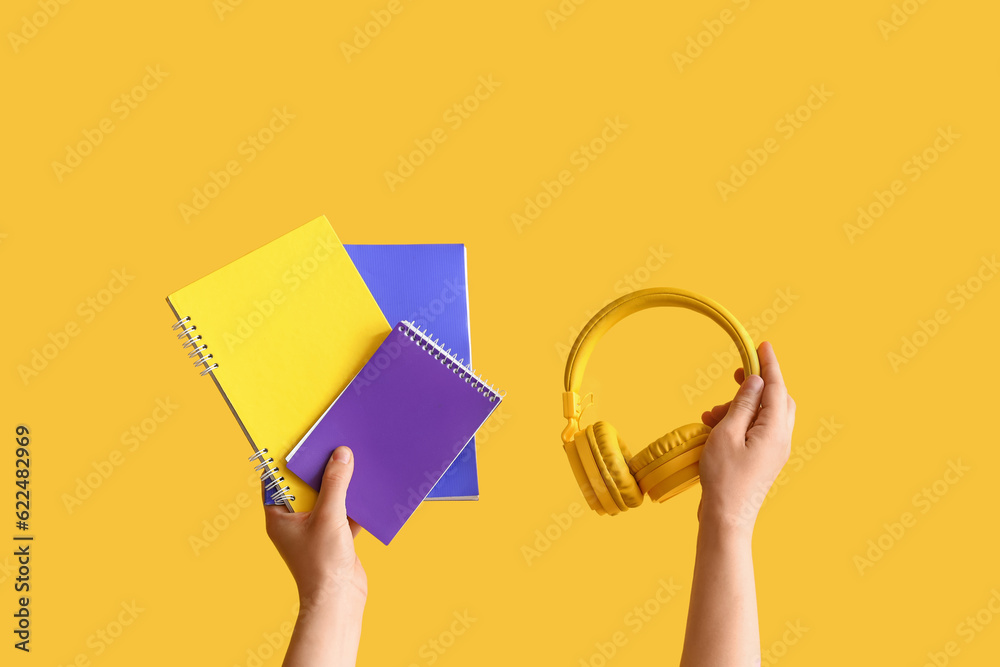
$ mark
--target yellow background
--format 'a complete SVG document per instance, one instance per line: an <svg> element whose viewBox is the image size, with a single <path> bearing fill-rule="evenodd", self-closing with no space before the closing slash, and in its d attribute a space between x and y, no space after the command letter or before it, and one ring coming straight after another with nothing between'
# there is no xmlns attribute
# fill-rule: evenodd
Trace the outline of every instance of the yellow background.
<svg viewBox="0 0 1000 667"><path fill-rule="evenodd" d="M69 2L22 44L1 47L5 129L0 256L4 319L2 425L9 446L0 496L12 505L13 430L19 422L32 428L33 653L11 649L12 558L0 572L4 664L70 665L81 653L95 665L254 665L268 636L294 618L294 584L266 537L245 457L250 449L211 381L198 377L174 338L166 294L323 213L345 243L466 242L476 367L508 392L503 422L480 441L481 501L423 505L389 549L364 536L357 547L371 583L359 664L401 665L601 664L597 646L623 630L628 638L607 664L675 664L679 658L693 563L699 490L613 518L583 514L562 531L552 518L583 502L559 444L562 349L592 312L621 292L623 278L699 291L723 303L745 322L769 316L768 330L799 408L793 446L818 436L824 417L843 425L766 503L754 539L762 644L788 665L921 664L952 640L961 648L954 665L995 665L1000 621L985 625L968 644L955 629L1000 587L997 567L996 327L1000 281L989 282L959 311L947 297L997 251L997 6L982 2L927 2L886 38L878 26L892 17L893 2L802 2L585 3L553 28L545 12L558 11L558 0L506 3L402 1L402 9L349 63L341 50L387 2L275 3L247 0L220 15L210 0L177 3ZM722 330L690 312L641 313L610 332L592 359L584 387L598 396L587 416L610 420L636 448L731 396L736 384L725 377L690 404L682 392L729 347ZM393 192L383 174L440 126L448 138ZM907 191L852 244L843 228L898 178ZM726 202L716 185L771 136L780 147ZM510 218L565 168L575 179L530 225L517 229ZM189 223L178 209L234 158L243 170ZM60 182L52 165L106 117L115 129ZM887 358L941 307L950 318L897 373ZM917 521L862 575L854 560L907 510ZM197 556L188 541L242 494L255 500ZM251 163L239 151L240 142L267 125L275 107L296 116ZM70 322L81 331L26 385L17 371ZM948 126L961 137L914 183L902 170ZM582 173L571 160L580 146L597 138L607 117L628 126ZM117 449L125 460L71 513L63 499ZM634 633L625 616L671 578L682 590ZM167 397L179 407L133 452L120 441ZM489 75L501 85L455 129L443 117ZM923 514L912 497L944 476L950 459L970 470ZM673 59L727 8L733 19L682 72ZM88 323L77 307L102 291L122 266L135 278ZM158 66L168 74L124 120L111 106ZM812 85L833 93L789 139L775 127L808 101ZM93 640L132 601L144 610L110 646ZM4 33L22 31L39 4L17 0L3 6ZM767 315L779 289L798 296L785 313ZM557 537L529 563L524 553L547 530ZM787 622L809 628L793 645L780 646ZM643 273L651 248L671 255L658 270ZM453 614L476 618L462 635L449 637ZM437 639L452 644L441 654L427 652Z"/></svg>

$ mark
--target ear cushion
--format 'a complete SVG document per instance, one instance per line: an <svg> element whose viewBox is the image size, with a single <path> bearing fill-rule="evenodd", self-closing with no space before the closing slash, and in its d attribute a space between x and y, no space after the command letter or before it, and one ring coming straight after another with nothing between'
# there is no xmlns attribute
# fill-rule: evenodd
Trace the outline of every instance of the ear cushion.
<svg viewBox="0 0 1000 667"><path fill-rule="evenodd" d="M595 507L599 514L605 514L616 515L622 511L620 504L612 496L608 484L611 480L602 474L601 467L596 460L599 454L591 443L593 436L593 430L589 427L575 433L573 442L571 443L584 474L584 481L579 484L589 504L591 496L595 498L599 507Z"/></svg>
<svg viewBox="0 0 1000 667"><path fill-rule="evenodd" d="M700 424L687 424L671 431L660 438L641 451L633 458L629 459L629 466L631 473L635 475L658 459L668 454L675 457L690 447L685 447L699 436L708 434L712 430L708 425Z"/></svg>
<svg viewBox="0 0 1000 667"><path fill-rule="evenodd" d="M628 462L632 457L626 444L612 425L603 421L598 421L586 429L589 443L594 453L598 468L615 502L622 511L639 506L643 501L644 495L629 468Z"/></svg>
<svg viewBox="0 0 1000 667"><path fill-rule="evenodd" d="M711 429L704 424L689 424L674 430L657 440L630 461L630 468L635 471L635 478L641 490L649 495L652 500L662 502L696 484L699 479L699 461Z"/></svg>
<svg viewBox="0 0 1000 667"><path fill-rule="evenodd" d="M563 445L569 461L572 471L588 505L600 515L607 514L603 506L592 486L578 451L577 442L582 432L576 432L577 439ZM589 446L584 454L589 455Z"/></svg>
<svg viewBox="0 0 1000 667"><path fill-rule="evenodd" d="M700 478L699 461L695 461L668 475L663 475L661 480L657 481L651 478L658 477L655 473L648 476L644 485L651 499L657 502L664 502L698 483ZM654 472L660 472L673 466L663 465ZM695 454L700 458L700 452L696 450ZM697 450L703 449L699 447Z"/></svg>

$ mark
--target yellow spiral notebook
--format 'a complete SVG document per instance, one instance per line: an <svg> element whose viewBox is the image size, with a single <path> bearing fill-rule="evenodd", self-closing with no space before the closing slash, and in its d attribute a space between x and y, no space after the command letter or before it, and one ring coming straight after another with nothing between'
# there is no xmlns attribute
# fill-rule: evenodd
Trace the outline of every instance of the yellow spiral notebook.
<svg viewBox="0 0 1000 667"><path fill-rule="evenodd" d="M321 216L177 291L166 298L176 318L173 328L194 366L215 383L250 442L253 455L249 458L260 472L271 503L284 504L292 511L309 511L315 503L316 491L285 469L285 457L368 360L392 330L325 216Z"/></svg>

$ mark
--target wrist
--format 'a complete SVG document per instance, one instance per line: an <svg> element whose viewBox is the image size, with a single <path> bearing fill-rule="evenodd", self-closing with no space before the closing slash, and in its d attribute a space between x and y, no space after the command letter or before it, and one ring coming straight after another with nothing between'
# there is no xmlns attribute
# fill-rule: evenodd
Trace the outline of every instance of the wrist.
<svg viewBox="0 0 1000 667"><path fill-rule="evenodd" d="M351 593L342 589L332 589L312 586L309 590L299 589L300 604L294 630L283 665L291 667L303 667L309 665L325 665L341 667L355 666L362 628L362 619L365 597L361 592Z"/></svg>
<svg viewBox="0 0 1000 667"><path fill-rule="evenodd" d="M360 620L366 601L366 593L352 585L337 581L322 583L313 582L310 586L298 586L300 615L330 613L337 616L349 618L356 617Z"/></svg>
<svg viewBox="0 0 1000 667"><path fill-rule="evenodd" d="M703 497L699 520L700 524L699 537L703 534L708 537L730 541L741 541L749 543L752 538L757 512L745 505L741 507L732 507L725 503L713 501L710 497Z"/></svg>
<svg viewBox="0 0 1000 667"><path fill-rule="evenodd" d="M752 531L740 526L736 526L727 522L711 519L700 523L697 541L699 551L706 549L719 552L738 553L752 552Z"/></svg>

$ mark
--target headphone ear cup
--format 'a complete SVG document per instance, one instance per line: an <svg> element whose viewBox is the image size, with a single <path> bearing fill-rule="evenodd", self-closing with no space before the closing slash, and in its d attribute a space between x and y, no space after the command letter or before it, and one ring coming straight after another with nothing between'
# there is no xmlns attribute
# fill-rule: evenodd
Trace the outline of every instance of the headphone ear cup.
<svg viewBox="0 0 1000 667"><path fill-rule="evenodd" d="M603 462L599 462L600 456L595 445L593 426L589 426L575 434L574 441L576 451L587 481L587 486L581 485L586 498L590 491L597 500L600 508L597 512L616 515L622 511L622 507L613 497L609 484L613 484L609 478L602 474Z"/></svg>
<svg viewBox="0 0 1000 667"><path fill-rule="evenodd" d="M628 465L632 455L617 429L608 422L599 421L586 428L587 440L597 466L597 471L612 500L620 511L624 512L631 507L637 507L642 504L643 494Z"/></svg>
<svg viewBox="0 0 1000 667"><path fill-rule="evenodd" d="M700 477L698 464L706 441L711 430L706 424L689 424L673 430L651 444L630 461L630 467L641 490L649 495L654 501L663 502L696 484Z"/></svg>
<svg viewBox="0 0 1000 667"><path fill-rule="evenodd" d="M598 498L585 469L578 446L583 438L585 442L586 435L584 431L578 431L574 436L574 440L563 445L576 480L588 505L600 515L606 514L604 507ZM583 455L588 456L590 451L589 446L584 448Z"/></svg>
<svg viewBox="0 0 1000 667"><path fill-rule="evenodd" d="M612 444L608 433L614 433L614 448L618 449L617 435L613 428L598 421L597 423L575 433L573 441L566 444L565 448L578 483L589 505L600 514L615 515L628 509L629 505L624 499L616 481L624 471L633 486L626 491L630 503L635 503L636 498L641 503L642 497L637 484L629 471L619 448L617 456L620 462L616 461L613 451L608 453L615 473L612 474L601 448L608 450Z"/></svg>

